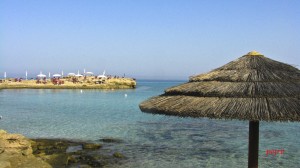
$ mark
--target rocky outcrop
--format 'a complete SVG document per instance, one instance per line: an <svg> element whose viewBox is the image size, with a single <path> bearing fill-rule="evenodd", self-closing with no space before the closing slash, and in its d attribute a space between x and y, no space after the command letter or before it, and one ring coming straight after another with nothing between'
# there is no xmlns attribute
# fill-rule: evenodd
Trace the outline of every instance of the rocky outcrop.
<svg viewBox="0 0 300 168"><path fill-rule="evenodd" d="M0 130L0 168L15 168L19 167L34 168L38 167L43 168L51 168L51 166L47 163L41 159L36 157L32 154L32 149L30 140L21 135L17 134L9 134L5 131L4 130Z"/></svg>
<svg viewBox="0 0 300 168"><path fill-rule="evenodd" d="M85 142L65 140L61 139L34 139L30 140L23 136L18 134L10 134L0 129L0 168L52 168L50 167L58 168L62 167L66 168L81 167L104 167L108 165L112 166L112 168L114 164L121 164L126 158L122 153L104 150L101 149L102 145L98 143Z"/></svg>
<svg viewBox="0 0 300 168"><path fill-rule="evenodd" d="M113 167L114 164L120 164L122 160L127 159L124 155L119 152L112 153L105 150L101 150L102 145L97 143L63 140L64 139L36 139L32 141L33 154L41 158L47 162L54 167L63 167L67 168L80 167L98 167L96 168L103 167L109 165Z"/></svg>

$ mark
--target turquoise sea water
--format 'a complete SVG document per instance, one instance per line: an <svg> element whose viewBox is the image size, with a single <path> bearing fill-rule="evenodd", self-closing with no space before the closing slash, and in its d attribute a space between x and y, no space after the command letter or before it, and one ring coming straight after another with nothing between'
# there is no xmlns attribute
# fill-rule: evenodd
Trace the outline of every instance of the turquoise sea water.
<svg viewBox="0 0 300 168"><path fill-rule="evenodd" d="M182 118L142 113L139 109L138 104L151 96L162 94L165 88L183 83L171 81L138 81L137 89L131 90L83 90L82 94L79 90L56 90L28 89L0 90L0 115L4 118L0 119L0 128L12 133L20 133L31 138L61 138L93 141L97 142L99 139L108 137L122 139L122 143L105 145L105 149L112 152L119 151L125 154L129 158L120 165L114 165L114 167L157 167L162 168L216 167L247 167L248 143L248 122L233 120L212 120L204 118ZM259 163L260 167L298 167L300 163L300 140L300 123L260 122L260 140ZM272 149L284 149L284 155L266 156L265 152Z"/></svg>

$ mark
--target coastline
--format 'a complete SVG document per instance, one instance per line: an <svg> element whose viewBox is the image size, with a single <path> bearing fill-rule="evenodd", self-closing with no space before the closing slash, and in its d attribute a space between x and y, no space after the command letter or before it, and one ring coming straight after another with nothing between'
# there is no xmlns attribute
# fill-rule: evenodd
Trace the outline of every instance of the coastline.
<svg viewBox="0 0 300 168"><path fill-rule="evenodd" d="M37 82L37 80L32 80L14 81L14 79L9 79L4 81L0 83L0 89L133 89L137 86L135 85L137 84L135 80L131 78L115 78L103 80L95 80L91 78L84 79L80 79L75 82L71 81L73 80L69 78L65 78L61 79L57 79L60 81L60 84L57 84L52 81L48 79L40 83Z"/></svg>

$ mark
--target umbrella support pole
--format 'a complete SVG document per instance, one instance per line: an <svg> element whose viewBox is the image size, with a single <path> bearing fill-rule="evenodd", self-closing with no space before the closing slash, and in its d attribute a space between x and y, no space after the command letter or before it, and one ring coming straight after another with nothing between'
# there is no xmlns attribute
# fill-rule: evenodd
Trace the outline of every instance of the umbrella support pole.
<svg viewBox="0 0 300 168"><path fill-rule="evenodd" d="M248 155L248 168L258 168L258 160L259 142L259 121L249 121L249 138Z"/></svg>

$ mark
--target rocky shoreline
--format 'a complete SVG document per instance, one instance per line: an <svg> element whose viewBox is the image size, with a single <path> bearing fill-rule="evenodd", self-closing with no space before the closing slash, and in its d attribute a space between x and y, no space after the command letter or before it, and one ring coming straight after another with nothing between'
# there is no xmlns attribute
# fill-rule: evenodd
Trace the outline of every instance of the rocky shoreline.
<svg viewBox="0 0 300 168"><path fill-rule="evenodd" d="M116 164L122 164L122 162L126 160L126 157L121 153L117 151L112 151L108 152L101 149L106 144L83 142L79 141L75 141L60 139L29 139L19 134L10 134L3 130L0 130L0 168L15 168L19 167L34 168L38 167L41 168L58 168L62 167L67 168L83 167L86 168L99 167L112 166ZM122 141L109 138L100 140L105 143L119 143Z"/></svg>

